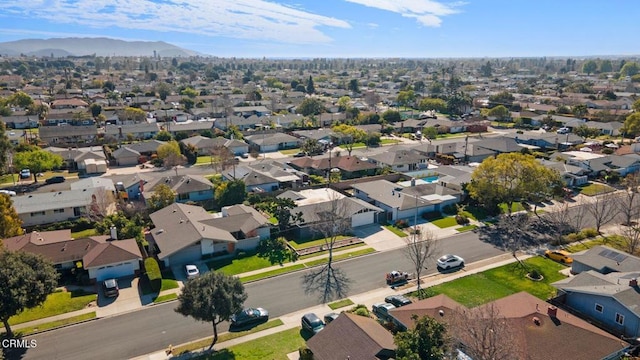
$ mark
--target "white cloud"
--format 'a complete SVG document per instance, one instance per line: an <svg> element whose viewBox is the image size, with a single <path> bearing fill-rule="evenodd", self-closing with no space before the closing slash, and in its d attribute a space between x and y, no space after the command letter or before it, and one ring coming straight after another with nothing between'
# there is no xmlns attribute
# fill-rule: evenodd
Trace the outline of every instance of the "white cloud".
<svg viewBox="0 0 640 360"><path fill-rule="evenodd" d="M193 34L258 40L263 39L291 43L319 43L328 42L332 40L317 28L324 27L351 28L347 22L336 18L319 15L264 0L123 0L58 0L54 1L42 0L2 0L0 4L0 12L14 16L22 16L47 20L54 23L73 24L97 28L120 27L118 28L167 32L174 31Z"/></svg>
<svg viewBox="0 0 640 360"><path fill-rule="evenodd" d="M405 17L414 18L422 25L432 27L439 27L442 22L442 17L454 14L459 13L459 8L467 3L459 1L454 3L448 4L430 0L345 0L345 1L400 14Z"/></svg>
<svg viewBox="0 0 640 360"><path fill-rule="evenodd" d="M374 29L379 27L380 26L376 23L367 23L367 26Z"/></svg>

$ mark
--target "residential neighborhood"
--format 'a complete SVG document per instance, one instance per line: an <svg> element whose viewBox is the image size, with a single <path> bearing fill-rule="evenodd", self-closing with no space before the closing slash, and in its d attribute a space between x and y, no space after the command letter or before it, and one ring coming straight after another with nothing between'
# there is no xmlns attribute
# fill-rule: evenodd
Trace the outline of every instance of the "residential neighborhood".
<svg viewBox="0 0 640 360"><path fill-rule="evenodd" d="M44 69L37 56L0 57L0 209L3 213L0 266L14 266L43 284L34 303L9 295L14 310L0 310L5 335L38 340L38 347L24 350L23 358L81 358L78 330L88 334L102 325L109 340L121 343L112 359L218 358L211 349L241 353L240 346L262 347L260 341L292 344L262 358L313 359L406 359L413 336L431 335L446 359L631 359L639 355L640 197L640 125L637 75L624 70L638 59L500 59L396 60L266 60L193 57L115 57L89 56L52 57ZM125 338L127 328L141 335L136 345ZM198 309L193 298L208 298L207 310ZM69 344L69 353L52 345L58 342ZM36 274L32 261L49 267ZM26 71L18 71L18 64L30 64ZM100 347L91 334L85 340ZM487 346L497 355L487 358Z"/></svg>

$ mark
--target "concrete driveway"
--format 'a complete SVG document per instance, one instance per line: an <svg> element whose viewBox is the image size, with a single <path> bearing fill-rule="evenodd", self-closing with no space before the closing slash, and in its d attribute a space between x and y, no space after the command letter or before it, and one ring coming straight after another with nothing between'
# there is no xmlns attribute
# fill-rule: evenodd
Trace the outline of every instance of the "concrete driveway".
<svg viewBox="0 0 640 360"><path fill-rule="evenodd" d="M109 298L104 296L101 283L97 283L98 291L98 308L96 311L96 316L101 317L115 315L140 309L142 306L141 293L138 286L139 278L127 277L118 279L119 295L114 298Z"/></svg>
<svg viewBox="0 0 640 360"><path fill-rule="evenodd" d="M378 251L384 251L399 248L405 246L404 240L400 237L378 224L370 224L372 225L361 226L353 229L354 235L361 239L369 246Z"/></svg>
<svg viewBox="0 0 640 360"><path fill-rule="evenodd" d="M171 269L175 278L179 283L181 285L187 281L187 277L185 267L186 264L177 265L171 266ZM205 262L201 261L195 261L192 265L196 265L200 273L203 274L209 271L209 270Z"/></svg>

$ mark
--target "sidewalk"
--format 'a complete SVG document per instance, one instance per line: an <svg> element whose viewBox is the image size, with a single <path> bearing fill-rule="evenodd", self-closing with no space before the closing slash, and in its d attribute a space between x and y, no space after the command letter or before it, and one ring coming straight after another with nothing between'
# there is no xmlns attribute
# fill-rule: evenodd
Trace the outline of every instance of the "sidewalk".
<svg viewBox="0 0 640 360"><path fill-rule="evenodd" d="M321 316L330 312L339 312L353 306L351 305L342 309L332 310L325 304L321 304L278 317L283 323L283 325L247 335L227 341L217 343L214 348L218 350L226 348L242 343L290 329L299 327L302 315L311 312L315 313ZM436 285L462 277L480 272L496 267L515 262L516 261L511 254L504 254L499 256L474 263L468 265L463 269L454 273L438 273L422 277L423 284L423 288L430 286ZM373 304L384 301L385 296L401 293L401 294L408 293L418 290L414 279L409 285L393 289L390 287L384 287L348 297L356 304L362 304L370 308ZM165 350L160 351L134 358L133 360L163 360L172 358L172 355L167 355ZM189 358L199 351L194 351L190 355L183 357L179 356L175 358ZM530 255L520 255L519 259L523 260L532 256ZM212 337L208 336L202 339L194 341L195 342ZM174 347L190 344L185 344L174 345ZM205 347L200 351L206 351Z"/></svg>

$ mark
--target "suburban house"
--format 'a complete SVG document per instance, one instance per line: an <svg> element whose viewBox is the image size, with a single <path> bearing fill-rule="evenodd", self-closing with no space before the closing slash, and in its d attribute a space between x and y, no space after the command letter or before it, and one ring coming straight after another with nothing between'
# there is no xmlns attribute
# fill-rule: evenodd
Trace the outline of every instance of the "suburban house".
<svg viewBox="0 0 640 360"><path fill-rule="evenodd" d="M156 153L159 146L165 144L165 142L153 139L155 140L150 140L121 146L118 150L113 151L111 155L118 166L129 166L138 164L143 160L149 160L152 155Z"/></svg>
<svg viewBox="0 0 640 360"><path fill-rule="evenodd" d="M260 117L265 116L272 114L270 110L264 106L260 105L261 106L245 106L233 107L233 115L247 118L253 115Z"/></svg>
<svg viewBox="0 0 640 360"><path fill-rule="evenodd" d="M88 103L80 99L76 98L71 98L67 99L60 99L54 100L51 104L51 108L54 109L69 109L84 108L88 107Z"/></svg>
<svg viewBox="0 0 640 360"><path fill-rule="evenodd" d="M360 199L346 196L330 188L321 188L319 189L309 189L296 191L290 190L283 193L277 196L279 198L287 198L293 200L296 205L294 212L302 214L302 222L296 225L298 235L304 237L313 235L311 227L324 219L321 214L325 212L339 212L339 217L349 219L350 225L353 228L377 223L379 214L384 210Z"/></svg>
<svg viewBox="0 0 640 360"><path fill-rule="evenodd" d="M613 272L629 272L640 271L640 258L613 248L602 245L586 250L572 254L573 262L572 261L571 273L576 274L591 270L596 271L603 274L607 274Z"/></svg>
<svg viewBox="0 0 640 360"><path fill-rule="evenodd" d="M105 137L111 137L120 140L127 140L130 136L134 139L143 140L152 139L159 131L158 123L151 123L143 122L139 123L118 125L105 125Z"/></svg>
<svg viewBox="0 0 640 360"><path fill-rule="evenodd" d="M584 185L588 183L588 175L589 171L583 168L565 163L565 162L554 161L542 159L537 160L544 166L551 169L555 169L560 175L562 179L566 186L571 187L577 186Z"/></svg>
<svg viewBox="0 0 640 360"><path fill-rule="evenodd" d="M393 183L386 180L375 180L373 181L353 184L354 196L382 209L385 211L387 221L394 221L402 219L412 219L417 216L421 216L424 212L440 212L445 206L455 204L460 200L461 192L457 190L432 183L426 183L420 180L413 180L408 184Z"/></svg>
<svg viewBox="0 0 640 360"><path fill-rule="evenodd" d="M618 359L628 348L628 343L569 313L537 298L525 292L520 292L471 309L466 308L444 295L439 295L410 304L390 311L392 322L400 328L412 328L414 323L413 314L419 317L427 316L448 324L455 322L456 312L478 312L479 321L488 314L495 313L506 322L507 326L512 327L513 349L518 352L514 358L536 360L594 359ZM460 351L464 352L465 344L473 342L467 333L459 333L454 327L449 334L461 342ZM488 317L487 321L497 321Z"/></svg>
<svg viewBox="0 0 640 360"><path fill-rule="evenodd" d="M30 226L46 224L74 219L88 215L94 210L93 207L105 205L109 204L95 204L103 201L100 194L101 188L96 188L88 189L84 189L59 191L39 193L31 193L24 195L11 197L15 209L24 226Z"/></svg>
<svg viewBox="0 0 640 360"><path fill-rule="evenodd" d="M64 148L50 146L42 149L61 156L65 162L68 169L71 170L87 170L87 164L92 162L90 160L106 162L106 157L101 147L82 147Z"/></svg>
<svg viewBox="0 0 640 360"><path fill-rule="evenodd" d="M255 247L261 239L268 237L267 219L256 211L252 211L243 206L238 207L234 206L224 209L221 214L210 214L202 207L178 203L174 203L149 215L155 227L146 236L151 245L154 255L167 266L171 266L199 261L204 257L225 253L233 253L237 250L249 250Z"/></svg>
<svg viewBox="0 0 640 360"><path fill-rule="evenodd" d="M189 136L193 135L198 134L202 131L207 130L212 130L216 121L205 120L203 121L196 121L188 120L188 121L173 123L167 123L166 129L163 125L163 130L166 130L175 136L178 133L184 133Z"/></svg>
<svg viewBox="0 0 640 360"><path fill-rule="evenodd" d="M232 115L219 119L215 122L214 127L223 131L227 131L231 126L235 126L241 131L245 131L250 129L254 129L256 122L255 118L246 118L239 116L234 116Z"/></svg>
<svg viewBox="0 0 640 360"><path fill-rule="evenodd" d="M604 327L614 334L630 338L637 338L640 334L640 290L637 279L640 275L640 267L633 272L613 272L605 274L592 270L584 271L575 276L558 281L552 284L559 290L554 301L580 314L595 323Z"/></svg>
<svg viewBox="0 0 640 360"><path fill-rule="evenodd" d="M39 120L37 116L21 115L15 115L11 116L5 116L0 118L4 121L8 129L26 129L37 128L39 125Z"/></svg>
<svg viewBox="0 0 640 360"><path fill-rule="evenodd" d="M214 196L213 183L201 175L179 175L177 176L169 176L150 179L141 192L144 199L148 203L154 192L157 187L162 184L168 186L176 195L176 202L194 202L212 200Z"/></svg>
<svg viewBox="0 0 640 360"><path fill-rule="evenodd" d="M39 128L39 136L41 140L48 144L68 144L91 143L97 138L98 133L95 125L81 126L73 126L67 125L65 126L43 126Z"/></svg>
<svg viewBox="0 0 640 360"><path fill-rule="evenodd" d="M395 351L396 347L392 334L374 319L349 313L343 312L320 332L316 334L307 341L307 347L313 354L313 359L320 360L348 359L353 360L385 360L395 358Z"/></svg>
<svg viewBox="0 0 640 360"><path fill-rule="evenodd" d="M72 239L70 229L39 232L35 231L14 237L3 239L2 244L8 251L22 251L40 255L50 260L59 271L67 271L74 268L88 271L89 279L98 282L110 278L115 278L138 275L140 271L140 263L143 258L135 239L116 240L106 235L87 237L89 238Z"/></svg>
<svg viewBox="0 0 640 360"><path fill-rule="evenodd" d="M246 188L248 192L270 192L278 189L299 187L306 175L302 174L292 168L288 168L276 162L265 162L250 164L239 166L235 166L230 169L225 170L222 174L223 178L228 181L241 180L245 183Z"/></svg>
<svg viewBox="0 0 640 360"><path fill-rule="evenodd" d="M234 139L227 139L223 137L209 138L197 135L181 140L182 143L194 146L197 150L199 155L203 155L212 154L213 150L219 148L225 148L235 155L241 155L249 151L249 145L243 141Z"/></svg>
<svg viewBox="0 0 640 360"><path fill-rule="evenodd" d="M287 163L295 169L311 174L327 177L329 172L333 169L340 169L341 178L345 179L360 178L375 175L376 171L379 168L374 164L370 162L365 158L354 156L335 156L337 157L321 158L304 157L293 159Z"/></svg>
<svg viewBox="0 0 640 360"><path fill-rule="evenodd" d="M290 135L282 133L273 133L269 134L258 134L245 137L245 139L250 146L260 152L274 152L280 150L295 148L299 147L301 143L300 139Z"/></svg>
<svg viewBox="0 0 640 360"><path fill-rule="evenodd" d="M413 151L403 150L397 150L395 151L391 150L370 156L368 160L380 168L388 167L395 171L401 172L412 171L426 167L428 158L425 156Z"/></svg>

